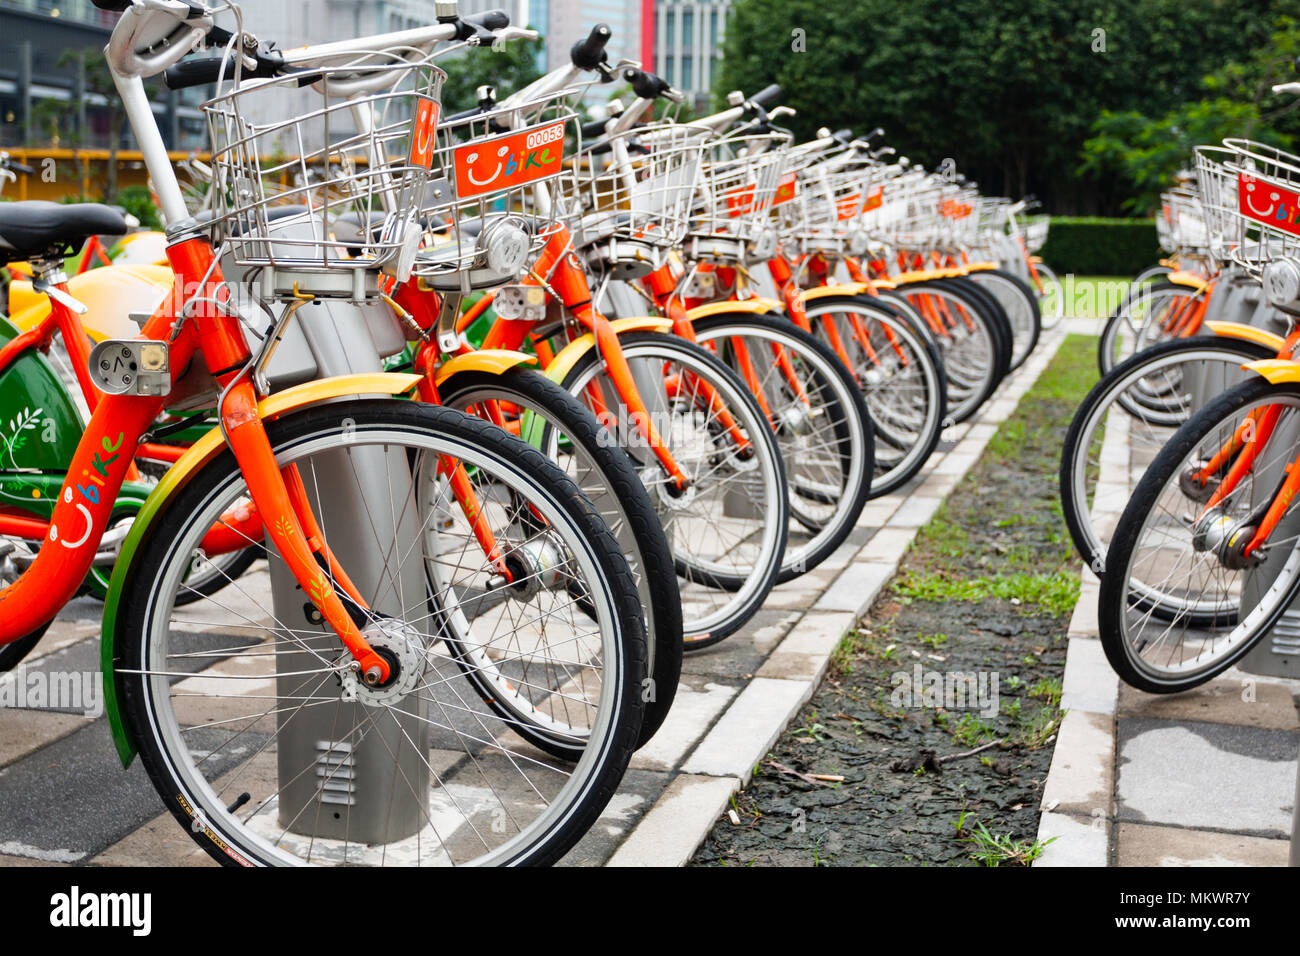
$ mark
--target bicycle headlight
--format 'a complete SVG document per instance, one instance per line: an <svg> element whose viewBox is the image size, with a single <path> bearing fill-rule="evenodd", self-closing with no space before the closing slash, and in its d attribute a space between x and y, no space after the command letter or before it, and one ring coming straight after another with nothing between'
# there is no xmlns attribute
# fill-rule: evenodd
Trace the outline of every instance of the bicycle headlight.
<svg viewBox="0 0 1300 956"><path fill-rule="evenodd" d="M1277 308L1286 308L1295 305L1300 297L1300 263L1291 258L1282 258L1267 263L1264 267L1261 278L1264 291L1268 302Z"/></svg>
<svg viewBox="0 0 1300 956"><path fill-rule="evenodd" d="M522 271L528 254L530 245L527 233L514 222L503 219L488 224L479 237L479 248L485 255L487 265L493 272L503 275L516 275Z"/></svg>
<svg viewBox="0 0 1300 956"><path fill-rule="evenodd" d="M763 260L772 258L777 252L778 236L776 230L770 227L765 227L757 231L750 245L751 253L756 259Z"/></svg>
<svg viewBox="0 0 1300 956"><path fill-rule="evenodd" d="M852 227L847 234L847 245L849 253L855 257L860 256L868 251L870 244L870 240L869 235L866 230L859 227Z"/></svg>

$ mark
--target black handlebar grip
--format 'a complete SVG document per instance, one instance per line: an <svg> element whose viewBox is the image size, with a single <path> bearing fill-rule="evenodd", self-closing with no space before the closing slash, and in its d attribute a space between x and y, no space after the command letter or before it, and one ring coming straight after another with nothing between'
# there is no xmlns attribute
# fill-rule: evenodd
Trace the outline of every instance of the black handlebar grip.
<svg viewBox="0 0 1300 956"><path fill-rule="evenodd" d="M885 135L883 128L877 127L861 138L869 145L873 145Z"/></svg>
<svg viewBox="0 0 1300 956"><path fill-rule="evenodd" d="M10 170L16 173L24 175L33 175L35 172L34 168L25 164L9 161L7 165Z"/></svg>
<svg viewBox="0 0 1300 956"><path fill-rule="evenodd" d="M599 138L605 135L608 120L600 120L586 123L581 126L581 134L584 139L592 139Z"/></svg>
<svg viewBox="0 0 1300 956"><path fill-rule="evenodd" d="M93 4L98 9L117 12L123 12L131 6L131 0L93 0Z"/></svg>
<svg viewBox="0 0 1300 956"><path fill-rule="evenodd" d="M491 31L504 29L510 26L510 15L503 9L492 9L484 12L461 17L463 21L474 24L484 29Z"/></svg>
<svg viewBox="0 0 1300 956"><path fill-rule="evenodd" d="M671 88L668 82L654 74L630 67L624 73L624 78L631 85L634 92L640 99L656 99Z"/></svg>
<svg viewBox="0 0 1300 956"><path fill-rule="evenodd" d="M207 57L203 58L184 60L168 68L164 73L164 83L170 90L177 90L216 83L222 79L222 66L227 60L223 57ZM228 75L233 76L234 66L233 61Z"/></svg>
<svg viewBox="0 0 1300 956"><path fill-rule="evenodd" d="M782 93L782 87L778 84L771 84L752 96L748 98L749 103L759 106L766 106L780 97Z"/></svg>
<svg viewBox="0 0 1300 956"><path fill-rule="evenodd" d="M608 24L598 23L592 30L588 37L575 43L571 50L571 61L575 67L586 70L594 70L606 59L605 48L612 35L612 31Z"/></svg>

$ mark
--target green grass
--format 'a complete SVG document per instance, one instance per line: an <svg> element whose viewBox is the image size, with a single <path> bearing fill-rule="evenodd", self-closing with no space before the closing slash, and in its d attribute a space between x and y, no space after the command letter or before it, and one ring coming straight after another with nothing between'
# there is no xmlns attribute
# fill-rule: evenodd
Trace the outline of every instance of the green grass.
<svg viewBox="0 0 1300 956"><path fill-rule="evenodd" d="M981 822L977 822L975 827L962 841L972 845L971 857L978 864L986 867L1011 866L1029 866L1056 837L1041 842L1036 839L1032 841L1018 840L1009 834L994 834ZM959 825L958 832L962 829Z"/></svg>
<svg viewBox="0 0 1300 956"><path fill-rule="evenodd" d="M1059 277L1064 291L1067 316L1081 318L1107 318L1114 312L1127 292L1132 281L1132 277L1063 275Z"/></svg>
<svg viewBox="0 0 1300 956"><path fill-rule="evenodd" d="M1096 381L1095 336L1069 336L1012 416L997 429L976 466L917 536L911 557L893 585L893 593L902 599L941 602L1005 599L1061 616L1070 614L1079 596L1078 562L1064 524L1055 481L1033 482L1027 492L1024 475L1054 476L1059 464L1062 435L1075 408Z"/></svg>
<svg viewBox="0 0 1300 956"><path fill-rule="evenodd" d="M919 572L906 571L901 573L894 586L894 593L905 599L938 602L964 601L971 602L992 598L1018 600L1021 604L1040 606L1056 616L1062 616L1071 612L1078 600L1080 583L1077 571L1032 574L1014 573L982 577L954 577L947 573L931 571Z"/></svg>

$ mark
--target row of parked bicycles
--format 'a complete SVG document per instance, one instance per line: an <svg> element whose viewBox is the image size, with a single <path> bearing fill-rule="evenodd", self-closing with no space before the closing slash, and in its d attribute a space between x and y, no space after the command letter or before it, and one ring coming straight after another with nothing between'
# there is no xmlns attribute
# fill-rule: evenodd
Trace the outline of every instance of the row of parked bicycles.
<svg viewBox="0 0 1300 956"><path fill-rule="evenodd" d="M449 3L429 26L281 51L243 31L239 7L167 0L94 0L121 14L105 52L166 224L165 233L133 232L122 259L67 275L67 259L86 243L128 231L121 211L97 204L0 203L0 251L10 263L10 320L0 331L0 669L17 667L70 599L87 593L104 601L102 652L109 723L124 764L139 755L168 810L222 864L536 864L556 861L588 830L616 790L633 752L659 730L674 700L684 651L709 647L742 629L774 586L812 570L844 544L868 499L904 487L927 462L948 423L972 416L1061 314L1060 283L1035 256L1046 222L1024 219L1027 203L983 197L949 167L927 172L869 137L827 132L800 144L782 126L775 86L689 123L653 117L681 95L634 63L610 63L604 24L573 46L569 62L515 92L481 88L475 109L443 116L439 57L472 55L525 34L498 11L460 18ZM164 149L143 81L161 73L171 88L216 84L206 104L211 159L190 159L185 183ZM629 89L595 120L581 113L595 83Z"/></svg>
<svg viewBox="0 0 1300 956"><path fill-rule="evenodd" d="M1101 380L1081 404L1067 436L1059 475L1066 520L1078 551L1100 577L1099 633L1109 661L1124 681L1147 692L1168 693L1195 688L1243 659L1267 634L1283 653L1300 652L1300 621L1290 609L1300 589L1300 551L1294 547L1300 521L1294 506L1300 475L1297 457L1300 368L1292 358L1300 335L1300 215L1300 156L1242 138L1195 149L1194 164L1163 197L1158 234L1169 259L1140 275L1101 336ZM1300 92L1300 83L1275 86L1275 92Z"/></svg>

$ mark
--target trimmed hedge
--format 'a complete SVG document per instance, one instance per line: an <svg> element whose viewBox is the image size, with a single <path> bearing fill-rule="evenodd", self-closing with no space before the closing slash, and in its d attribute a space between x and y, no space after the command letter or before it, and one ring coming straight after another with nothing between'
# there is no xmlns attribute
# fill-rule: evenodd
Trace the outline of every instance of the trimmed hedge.
<svg viewBox="0 0 1300 956"><path fill-rule="evenodd" d="M1154 219L1115 219L1092 217L1052 217L1047 242L1039 254L1058 274L1132 276L1158 261L1162 254L1159 250Z"/></svg>

